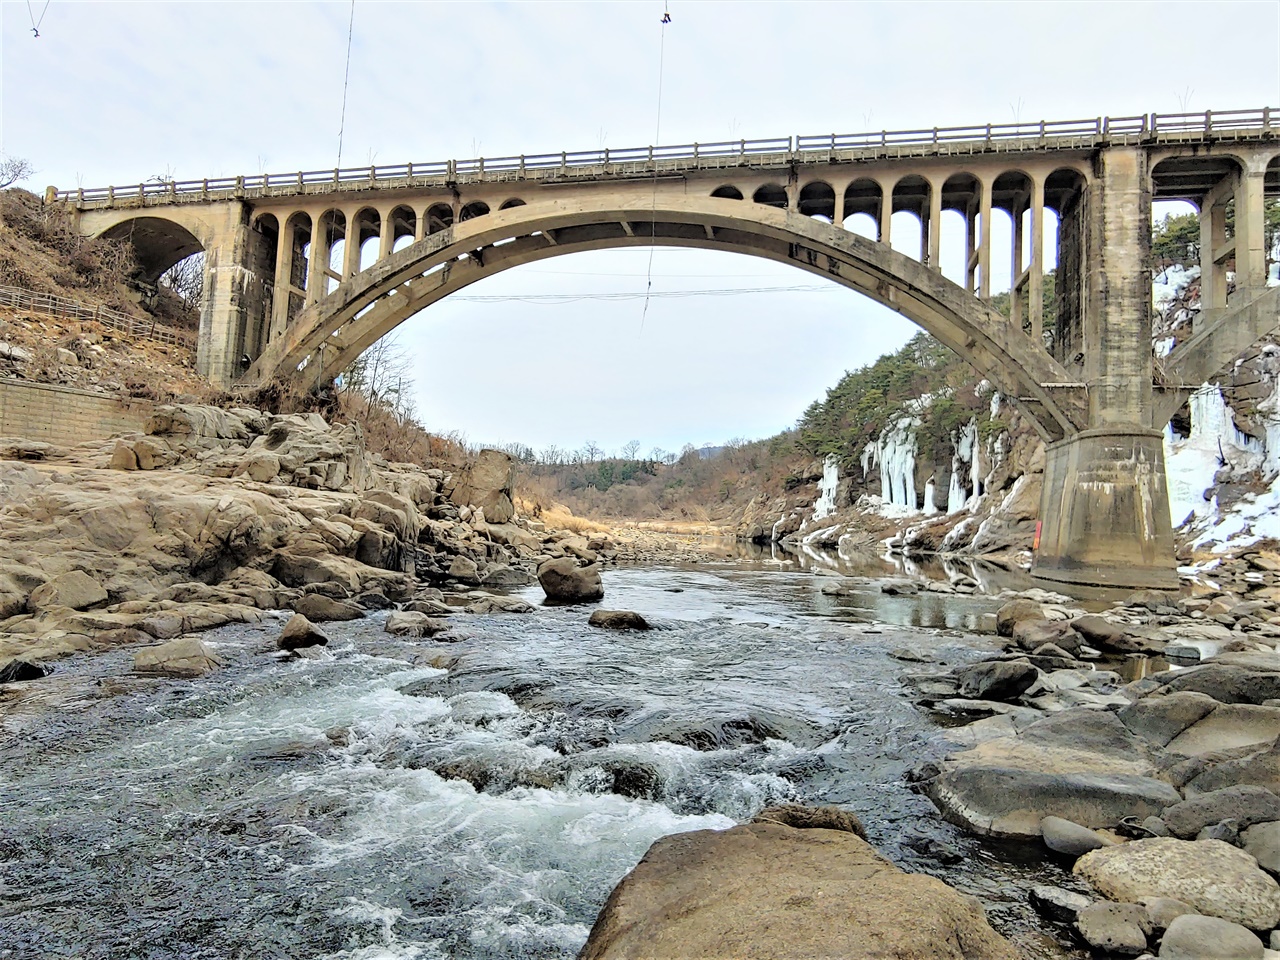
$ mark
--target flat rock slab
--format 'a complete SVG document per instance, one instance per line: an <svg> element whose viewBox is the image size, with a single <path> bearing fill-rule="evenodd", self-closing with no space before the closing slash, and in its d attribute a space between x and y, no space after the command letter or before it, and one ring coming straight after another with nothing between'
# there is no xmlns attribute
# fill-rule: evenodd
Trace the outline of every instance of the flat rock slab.
<svg viewBox="0 0 1280 960"><path fill-rule="evenodd" d="M1181 800L1177 791L1165 782L1133 774L1060 773L995 766L973 765L946 770L930 784L930 796L948 819L980 835L1017 838L1040 837L1042 818L1056 816L1090 828L1110 827L1129 816L1159 815L1164 808Z"/></svg>
<svg viewBox="0 0 1280 960"><path fill-rule="evenodd" d="M134 671L142 674L192 678L200 676L217 668L221 663L211 648L195 637L181 637L158 645L141 649L134 656Z"/></svg>
<svg viewBox="0 0 1280 960"><path fill-rule="evenodd" d="M1213 711L1187 728L1167 744L1168 751L1186 756L1198 756L1250 746L1258 746L1273 743L1280 734L1280 708L1248 704L1223 704L1217 706Z"/></svg>
<svg viewBox="0 0 1280 960"><path fill-rule="evenodd" d="M1189 840L1206 827L1228 820L1234 820L1241 830L1258 823L1280 820L1280 797L1265 788L1249 785L1238 785L1211 792L1176 804L1165 810L1161 817L1173 836Z"/></svg>
<svg viewBox="0 0 1280 960"><path fill-rule="evenodd" d="M754 823L724 831L702 831L674 835L655 842L638 866L612 891L580 955L581 960L615 960L663 957L698 958L897 958L917 960L1015 960L1017 952L989 926L979 903L932 877L905 873L852 833L822 829L797 829L770 823Z"/></svg>
<svg viewBox="0 0 1280 960"><path fill-rule="evenodd" d="M1268 930L1280 923L1280 884L1261 870L1251 855L1219 840L1187 841L1170 838L1152 838L1095 850L1079 859L1073 870L1110 899L1132 903L1146 897L1166 897L1183 901L1201 914L1218 917L1257 930Z"/></svg>

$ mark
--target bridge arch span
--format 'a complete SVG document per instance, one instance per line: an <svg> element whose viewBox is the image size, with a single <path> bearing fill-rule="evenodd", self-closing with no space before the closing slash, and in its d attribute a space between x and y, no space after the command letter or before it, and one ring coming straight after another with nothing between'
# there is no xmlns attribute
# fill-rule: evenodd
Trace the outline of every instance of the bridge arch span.
<svg viewBox="0 0 1280 960"><path fill-rule="evenodd" d="M1044 439L1050 440L1073 434L1083 427L1083 412L1068 375L1041 346L985 303L911 258L825 222L764 204L686 195L659 197L652 205L605 195L519 206L454 224L394 253L340 284L334 291L299 314L264 350L249 372L249 379L299 376L313 385L331 380L369 346L419 311L472 283L512 267L572 253L616 247L675 246L736 252L790 264L855 290L909 318L964 358L1006 395L1022 404Z"/></svg>
<svg viewBox="0 0 1280 960"><path fill-rule="evenodd" d="M190 256L206 249L206 243L185 224L170 218L147 215L125 218L98 234L107 239L128 241L132 245L140 269L140 278L148 283L154 283L171 267Z"/></svg>

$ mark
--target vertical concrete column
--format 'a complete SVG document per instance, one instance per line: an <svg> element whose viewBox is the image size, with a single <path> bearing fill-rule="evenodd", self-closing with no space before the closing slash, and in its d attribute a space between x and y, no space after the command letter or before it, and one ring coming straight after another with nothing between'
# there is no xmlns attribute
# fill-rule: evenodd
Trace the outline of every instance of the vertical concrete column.
<svg viewBox="0 0 1280 960"><path fill-rule="evenodd" d="M1084 265L1088 295L1082 326L1082 344L1089 401L1087 429L1047 445L1038 545L1032 575L1061 582L1122 587L1176 588L1178 583L1169 512L1162 431L1148 427L1152 402L1152 362L1150 344L1150 234L1151 186L1146 153L1139 147L1107 147L1095 154L1087 221L1089 255Z"/></svg>
<svg viewBox="0 0 1280 960"><path fill-rule="evenodd" d="M1030 212L1031 250L1030 271L1028 281L1028 315L1033 335L1039 338L1043 325L1044 235L1044 180L1038 176L1033 176L1029 207Z"/></svg>
<svg viewBox="0 0 1280 960"><path fill-rule="evenodd" d="M394 235L391 211L379 211L380 219L380 238L378 260L383 260L391 254L394 244Z"/></svg>
<svg viewBox="0 0 1280 960"><path fill-rule="evenodd" d="M1227 288L1225 260L1218 260L1218 251L1226 244L1226 199L1222 198L1220 191L1215 189L1203 201L1199 217L1200 231L1201 295L1202 310L1225 308L1227 301Z"/></svg>
<svg viewBox="0 0 1280 960"><path fill-rule="evenodd" d="M887 187L881 183L881 202L880 206L878 238L879 242L887 246L891 245L892 194L892 184Z"/></svg>
<svg viewBox="0 0 1280 960"><path fill-rule="evenodd" d="M353 215L347 215L344 239L344 253L342 273L344 280L354 276L360 272L360 248L359 225L355 220Z"/></svg>
<svg viewBox="0 0 1280 960"><path fill-rule="evenodd" d="M421 211L415 211L415 222L414 241L417 242L423 239L426 234L426 221L427 217L426 212L430 205L423 207Z"/></svg>
<svg viewBox="0 0 1280 960"><path fill-rule="evenodd" d="M837 227L843 228L844 198L844 190L847 189L847 184L831 183L834 194L834 202L832 220L833 225Z"/></svg>
<svg viewBox="0 0 1280 960"><path fill-rule="evenodd" d="M330 229L326 214L321 214L314 219L310 244L310 251L305 292L305 301L308 306L321 300L327 291L327 277L326 270L329 264L330 253L329 236Z"/></svg>
<svg viewBox="0 0 1280 960"><path fill-rule="evenodd" d="M1151 193L1145 153L1137 148L1115 147L1101 150L1094 161L1096 174L1088 225L1091 255L1085 265L1089 297L1083 328L1086 379L1089 383L1089 425L1123 424L1132 426L1145 425L1151 404L1150 243Z"/></svg>
<svg viewBox="0 0 1280 960"><path fill-rule="evenodd" d="M966 289L972 293L977 293L976 263L975 254L977 242L977 225L976 212L971 202L965 210L966 228L965 257L965 281Z"/></svg>
<svg viewBox="0 0 1280 960"><path fill-rule="evenodd" d="M930 190L928 211L928 257L927 262L930 268L936 272L941 273L941 263L942 195L942 184L930 179L929 184Z"/></svg>
<svg viewBox="0 0 1280 960"><path fill-rule="evenodd" d="M1018 327L1022 326L1023 315L1019 283L1023 270L1023 246L1024 238L1023 211L1016 201L1012 206L1010 212L1012 223L1011 268L1011 318Z"/></svg>
<svg viewBox="0 0 1280 960"><path fill-rule="evenodd" d="M983 178L980 182L981 193L979 202L980 228L981 232L979 244L978 265L980 272L980 284L978 292L979 297L984 300L989 299L991 294L991 244L992 238L991 223L992 213L991 182Z"/></svg>
<svg viewBox="0 0 1280 960"><path fill-rule="evenodd" d="M296 231L291 216L285 216L279 232L276 257L275 280L270 327L268 335L268 343L273 341L285 331L287 325L292 283L292 269Z"/></svg>
<svg viewBox="0 0 1280 960"><path fill-rule="evenodd" d="M1239 176L1235 193L1235 216L1234 229L1236 270L1235 275L1237 293L1244 293L1240 302L1246 302L1262 291L1266 283L1266 260L1264 220L1265 204L1264 182L1265 167L1247 170Z"/></svg>

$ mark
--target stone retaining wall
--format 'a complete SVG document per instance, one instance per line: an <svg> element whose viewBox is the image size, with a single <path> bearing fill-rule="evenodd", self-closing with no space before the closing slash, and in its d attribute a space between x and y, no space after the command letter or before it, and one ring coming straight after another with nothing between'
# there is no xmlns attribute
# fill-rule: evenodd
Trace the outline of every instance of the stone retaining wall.
<svg viewBox="0 0 1280 960"><path fill-rule="evenodd" d="M66 445L106 438L114 434L141 431L154 406L147 400L124 400L72 387L0 379L0 436L19 437Z"/></svg>

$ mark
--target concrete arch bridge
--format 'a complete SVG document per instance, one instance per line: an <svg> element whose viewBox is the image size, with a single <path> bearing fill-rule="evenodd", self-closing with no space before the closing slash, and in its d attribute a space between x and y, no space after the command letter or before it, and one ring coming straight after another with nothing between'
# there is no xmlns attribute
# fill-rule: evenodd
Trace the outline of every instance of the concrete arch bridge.
<svg viewBox="0 0 1280 960"><path fill-rule="evenodd" d="M1280 139L1269 109L1111 118L551 154L48 192L47 200L74 205L83 234L131 238L147 281L195 251L205 250L206 288L197 367L217 384L284 376L315 385L327 382L398 324L459 289L514 266L585 250L654 245L727 250L787 263L857 291L901 313L957 352L1022 408L1048 445L1036 575L1065 582L1125 586L1173 586L1176 579L1163 459L1162 429L1190 393L1280 323L1280 288L1267 289L1263 215L1266 198L1280 195ZM1156 366L1151 351L1151 200L1186 199L1199 208L1203 309L1194 335ZM947 280L940 272L943 211L956 211L965 223L964 281ZM1047 217L1057 218L1057 315L1053 329L1043 329L1044 236ZM990 307L993 257L1008 255L1014 294L1008 319ZM893 214L905 211L918 219L921 240L917 257L890 248ZM1013 243L993 253L995 210L1012 218ZM863 213L875 221L875 241L846 230L846 220Z"/></svg>

